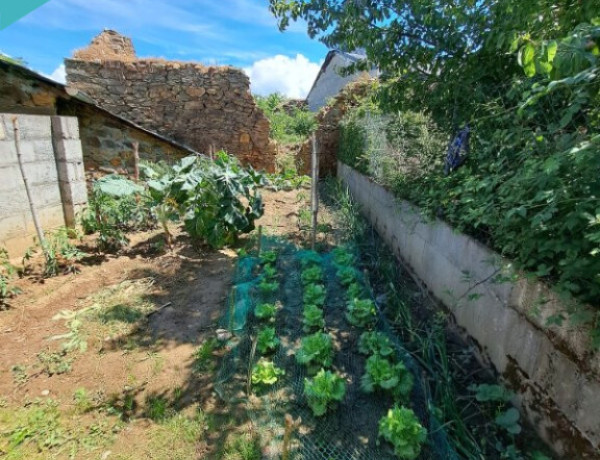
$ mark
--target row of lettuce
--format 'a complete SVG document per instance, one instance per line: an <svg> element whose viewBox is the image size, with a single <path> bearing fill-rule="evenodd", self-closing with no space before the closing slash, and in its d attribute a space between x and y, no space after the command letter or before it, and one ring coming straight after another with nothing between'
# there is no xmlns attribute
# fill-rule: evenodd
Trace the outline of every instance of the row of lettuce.
<svg viewBox="0 0 600 460"><path fill-rule="evenodd" d="M383 333L375 330L377 315L374 302L368 298L356 269L353 255L343 246L332 251L336 275L345 292L346 304L345 316L349 326L357 328L361 333L357 352L367 356L364 373L360 379L361 390L367 393L382 392L394 399L394 405L379 422L379 436L391 444L397 457L403 459L417 459L427 436L427 430L423 427L414 413L408 406L414 378L402 361L398 359L396 351L389 338ZM327 290L324 282L323 259L317 252L303 251L299 259L301 268L303 336L298 349L294 351L296 362L304 367L309 376L304 379L303 391L306 403L315 417L322 417L337 408L346 395L347 379L335 369L335 353L333 337L328 331L325 316ZM258 303L253 312L260 325L256 332L256 351L260 356L253 368L251 380L254 385L264 389L279 382L285 371L277 366L273 354L277 351L281 341L277 334L275 323L277 313L281 305L276 301ZM262 299L274 300L279 289L278 274L275 268L277 253L269 251L261 255L261 282L257 285Z"/></svg>

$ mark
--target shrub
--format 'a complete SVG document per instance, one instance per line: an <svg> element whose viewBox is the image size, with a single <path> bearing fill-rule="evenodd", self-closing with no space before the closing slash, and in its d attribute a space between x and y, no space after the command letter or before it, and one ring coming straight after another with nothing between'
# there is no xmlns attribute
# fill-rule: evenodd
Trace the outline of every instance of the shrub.
<svg viewBox="0 0 600 460"><path fill-rule="evenodd" d="M420 423L413 411L407 408L395 406L379 421L379 437L382 437L393 445L395 454L399 459L414 460L419 456L422 446L426 439L427 435L427 431Z"/></svg>
<svg viewBox="0 0 600 460"><path fill-rule="evenodd" d="M304 394L307 398L307 402L312 411L315 416L320 416L324 415L334 402L338 402L342 400L345 394L346 386L344 379L335 373L328 370L321 369L313 379L305 378L304 385Z"/></svg>

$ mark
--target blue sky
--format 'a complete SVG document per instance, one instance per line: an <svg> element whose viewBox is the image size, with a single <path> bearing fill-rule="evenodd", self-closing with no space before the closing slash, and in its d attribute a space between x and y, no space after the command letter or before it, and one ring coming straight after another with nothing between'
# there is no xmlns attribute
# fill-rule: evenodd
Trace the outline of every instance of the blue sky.
<svg viewBox="0 0 600 460"><path fill-rule="evenodd" d="M104 28L114 29L132 38L138 57L163 57L169 59L198 61L206 64L231 65L243 68L250 75L253 92L264 95L277 90L292 97L305 96L328 50L324 45L308 37L302 24L294 24L284 33L279 32L275 20L268 10L268 0L50 0L50 1L0 32L0 51L10 56L23 58L31 68L59 80L64 77L64 69L60 67L64 57L69 57L75 49L84 47Z"/></svg>

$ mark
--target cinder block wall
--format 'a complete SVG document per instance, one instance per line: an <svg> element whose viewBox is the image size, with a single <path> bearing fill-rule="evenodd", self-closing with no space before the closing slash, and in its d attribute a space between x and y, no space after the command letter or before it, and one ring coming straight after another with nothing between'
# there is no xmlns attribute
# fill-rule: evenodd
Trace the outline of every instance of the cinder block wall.
<svg viewBox="0 0 600 460"><path fill-rule="evenodd" d="M36 234L23 180L18 161L13 120L16 116L18 121L20 148L24 170L28 180L34 205L42 228L46 231L65 225L72 226L75 222L75 215L87 202L87 194L77 119L70 117L0 114L0 246L7 249L11 258L19 258L33 243L33 239Z"/></svg>
<svg viewBox="0 0 600 460"><path fill-rule="evenodd" d="M465 329L517 394L515 402L538 433L563 459L598 459L600 454L600 352L592 351L588 331L567 324L548 326L545 319L566 309L558 296L541 283L532 281L516 271L498 254L466 235L457 232L441 220L427 220L421 216L419 209L404 201L396 199L391 193L347 165L338 162L338 176L347 186L365 216L373 225L392 251L408 265L436 297L445 304L455 317L457 324Z"/></svg>

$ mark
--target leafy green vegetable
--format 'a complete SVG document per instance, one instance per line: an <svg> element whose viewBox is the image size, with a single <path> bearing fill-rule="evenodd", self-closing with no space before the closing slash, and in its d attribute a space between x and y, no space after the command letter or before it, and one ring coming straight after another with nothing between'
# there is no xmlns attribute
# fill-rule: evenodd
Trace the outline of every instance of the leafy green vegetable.
<svg viewBox="0 0 600 460"><path fill-rule="evenodd" d="M257 349L259 353L264 354L274 351L278 346L280 342L279 338L276 336L276 332L274 327L264 327L260 329L257 335Z"/></svg>
<svg viewBox="0 0 600 460"><path fill-rule="evenodd" d="M303 270L301 274L301 278L303 285L314 284L321 281L323 274L321 268L318 266L312 266Z"/></svg>
<svg viewBox="0 0 600 460"><path fill-rule="evenodd" d="M323 310L319 307L313 304L304 305L303 316L304 331L309 332L314 329L323 329L325 325L323 314Z"/></svg>
<svg viewBox="0 0 600 460"><path fill-rule="evenodd" d="M339 278L340 282L343 286L349 286L357 281L357 274L356 270L352 267L344 266L340 266L337 271L337 277Z"/></svg>
<svg viewBox="0 0 600 460"><path fill-rule="evenodd" d="M354 282L348 286L347 291L347 297L350 299L356 298L360 298L363 294L364 290L361 285L357 282Z"/></svg>
<svg viewBox="0 0 600 460"><path fill-rule="evenodd" d="M276 304L267 303L258 304L255 308L254 315L258 318L264 320L269 320L269 321L273 320L276 314L277 308Z"/></svg>
<svg viewBox="0 0 600 460"><path fill-rule="evenodd" d="M354 263L354 256L350 253L346 247L341 246L336 248L332 250L333 258L335 263L341 266L352 266Z"/></svg>
<svg viewBox="0 0 600 460"><path fill-rule="evenodd" d="M402 362L394 364L388 359L377 355L373 355L367 360L365 373L361 379L361 388L366 392L372 392L377 388L391 392L396 398L407 399L413 387L413 379L412 375Z"/></svg>
<svg viewBox="0 0 600 460"><path fill-rule="evenodd" d="M307 403L312 410L315 416L323 416L331 406L333 402L338 402L342 400L345 394L346 386L344 379L335 373L328 370L321 369L313 379L305 378L304 385L304 393L307 399Z"/></svg>
<svg viewBox="0 0 600 460"><path fill-rule="evenodd" d="M254 366L252 370L252 375L251 380L253 384L263 385L267 385L269 386L275 384L278 380L279 377L285 375L285 371L275 366L273 362L265 359L261 359Z"/></svg>
<svg viewBox="0 0 600 460"><path fill-rule="evenodd" d="M258 285L259 290L264 294L272 294L276 292L279 288L279 282L277 281L269 281L266 278L261 280L261 281Z"/></svg>
<svg viewBox="0 0 600 460"><path fill-rule="evenodd" d="M479 385L473 385L469 387L470 390L476 392L475 398L476 396L477 401L484 402L492 401L497 402L507 402L511 400L514 395L514 393L501 385L493 384L481 384Z"/></svg>
<svg viewBox="0 0 600 460"><path fill-rule="evenodd" d="M149 179L147 183L150 194L156 204L171 203L173 209L177 210L175 217L182 216L187 231L192 238L206 243L214 248L222 247L233 243L239 233L246 233L254 230L254 221L263 214L263 203L258 189L264 182L264 176L255 172L251 167L241 167L238 159L223 152L217 152L215 160L193 156L184 158L171 167L163 163L154 164L144 163L141 167L142 172Z"/></svg>
<svg viewBox="0 0 600 460"><path fill-rule="evenodd" d="M275 278L277 275L277 269L271 264L265 264L262 269L262 271L264 275L267 280L271 280Z"/></svg>
<svg viewBox="0 0 600 460"><path fill-rule="evenodd" d="M348 301L346 317L351 324L360 327L372 326L376 319L376 311L374 302L368 299L364 299L362 300L356 298Z"/></svg>
<svg viewBox="0 0 600 460"><path fill-rule="evenodd" d="M326 296L326 291L324 286L320 284L309 284L304 289L303 300L305 305L312 304L319 306L324 305Z"/></svg>
<svg viewBox="0 0 600 460"><path fill-rule="evenodd" d="M298 363L307 365L310 373L314 373L321 367L326 368L331 366L333 358L333 349L331 336L327 333L317 332L302 339L300 348L296 354L296 359Z"/></svg>
<svg viewBox="0 0 600 460"><path fill-rule="evenodd" d="M413 460L417 458L426 439L427 435L427 430L422 426L412 410L404 407L394 406L379 422L379 437L382 437L393 445L395 454L399 459Z"/></svg>
<svg viewBox="0 0 600 460"><path fill-rule="evenodd" d="M260 255L260 262L263 264L273 264L276 262L278 254L274 251L262 251Z"/></svg>
<svg viewBox="0 0 600 460"><path fill-rule="evenodd" d="M361 334L359 341L359 352L366 355L371 355L373 354L385 357L392 355L395 351L392 343L388 336L382 332L372 331L366 331Z"/></svg>

